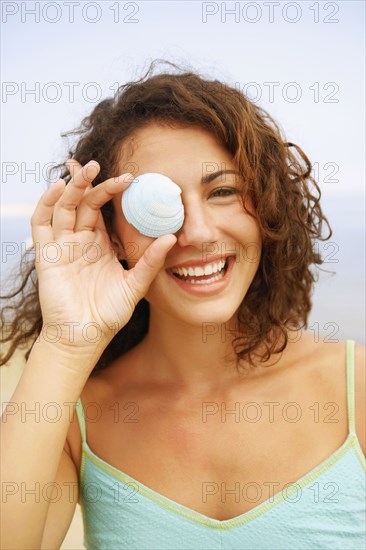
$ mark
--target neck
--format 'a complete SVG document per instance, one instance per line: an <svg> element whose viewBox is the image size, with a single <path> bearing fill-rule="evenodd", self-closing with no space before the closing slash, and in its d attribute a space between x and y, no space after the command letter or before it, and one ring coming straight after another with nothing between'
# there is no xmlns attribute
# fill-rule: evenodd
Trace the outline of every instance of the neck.
<svg viewBox="0 0 366 550"><path fill-rule="evenodd" d="M227 388L243 379L243 376L256 376L264 370L260 366L247 370L248 364L241 361L239 371L237 365L237 357L232 347L232 341L237 334L233 328L238 326L236 316L225 323L204 323L194 326L168 316L163 312L150 308L149 332L139 346L141 353L145 360L143 364L150 380L159 383L166 384L180 391L193 394L202 393L208 393Z"/></svg>

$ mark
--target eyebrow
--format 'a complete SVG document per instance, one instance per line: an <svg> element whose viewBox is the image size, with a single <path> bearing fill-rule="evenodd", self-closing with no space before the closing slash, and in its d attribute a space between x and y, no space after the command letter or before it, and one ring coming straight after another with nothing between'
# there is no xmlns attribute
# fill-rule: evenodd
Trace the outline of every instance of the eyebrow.
<svg viewBox="0 0 366 550"><path fill-rule="evenodd" d="M235 170L219 170L221 171L214 172L206 175L202 177L201 182L201 184L208 184L215 180L217 178L224 174L233 174L237 175L241 178L241 175L239 171Z"/></svg>

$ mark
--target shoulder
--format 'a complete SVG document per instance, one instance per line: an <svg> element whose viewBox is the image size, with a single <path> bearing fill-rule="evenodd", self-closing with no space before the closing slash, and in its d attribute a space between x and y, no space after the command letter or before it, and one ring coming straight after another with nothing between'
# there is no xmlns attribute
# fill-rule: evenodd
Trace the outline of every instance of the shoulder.
<svg viewBox="0 0 366 550"><path fill-rule="evenodd" d="M355 349L355 377L354 375L355 382L355 416L356 432L363 452L366 456L366 347L362 344L356 342Z"/></svg>
<svg viewBox="0 0 366 550"><path fill-rule="evenodd" d="M347 414L347 384L346 367L347 361L346 340L326 342L320 339L314 340L314 335L306 331L301 334L301 340L296 342L297 346L294 355L293 367L297 363L302 367L298 369L299 380L304 381L300 377L304 374L312 380L311 387L313 392L322 392L324 400L331 402L344 403L346 416ZM354 356L354 386L355 390L354 401L355 429L362 451L366 456L366 347L362 344L355 341Z"/></svg>
<svg viewBox="0 0 366 550"><path fill-rule="evenodd" d="M354 403L355 429L362 451L366 456L366 348L362 343L355 342L354 353ZM344 395L347 402L347 385L346 366L347 362L346 341L343 340L336 344L324 344L320 346L321 354L327 360L323 361L325 375L323 381L335 389L339 396Z"/></svg>
<svg viewBox="0 0 366 550"><path fill-rule="evenodd" d="M80 421L84 424L87 437L88 427L88 415L87 410L90 406L90 416L95 415L100 409L103 403L108 397L108 389L109 389L102 376L94 375L89 377L80 395L80 399L83 411ZM82 441L81 428L75 402L74 409L70 419L70 423L65 442L64 449L73 461L79 473L81 460L81 447Z"/></svg>

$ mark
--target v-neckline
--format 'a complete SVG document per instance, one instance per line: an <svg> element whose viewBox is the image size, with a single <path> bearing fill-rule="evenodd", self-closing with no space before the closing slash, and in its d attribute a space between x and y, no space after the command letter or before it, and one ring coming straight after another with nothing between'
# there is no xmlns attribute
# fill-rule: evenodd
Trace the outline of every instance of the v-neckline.
<svg viewBox="0 0 366 550"><path fill-rule="evenodd" d="M296 481L292 482L286 493L285 498L283 495L283 489L276 493L271 497L242 514L226 520L218 520L205 515L173 500L155 491L121 470L113 466L96 455L90 448L86 441L82 441L82 458L80 470L80 474L81 484L83 481L85 464L84 460L85 456L96 466L107 474L116 479L124 484L135 484L138 488L138 494L143 496L154 502L160 506L197 523L211 528L224 530L234 528L249 522L258 517L292 496L298 490L299 485L301 489L313 481L332 466L353 447L361 463L360 451L357 447L357 435L353 432L349 432L348 436L341 446L322 462Z"/></svg>

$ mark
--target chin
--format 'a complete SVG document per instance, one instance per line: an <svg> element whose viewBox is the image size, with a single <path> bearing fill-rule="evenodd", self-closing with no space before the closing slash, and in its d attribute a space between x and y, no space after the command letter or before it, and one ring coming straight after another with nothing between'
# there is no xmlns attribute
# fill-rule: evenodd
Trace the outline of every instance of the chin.
<svg viewBox="0 0 366 550"><path fill-rule="evenodd" d="M185 306L183 305L179 308L172 308L172 304L169 304L168 307L162 308L161 305L158 309L171 318L181 322L183 322L190 326L202 328L212 324L212 332L221 325L228 322L235 317L238 308L237 304L229 304L227 300L225 304L215 303L210 302L204 303L198 303L194 305L190 304Z"/></svg>

